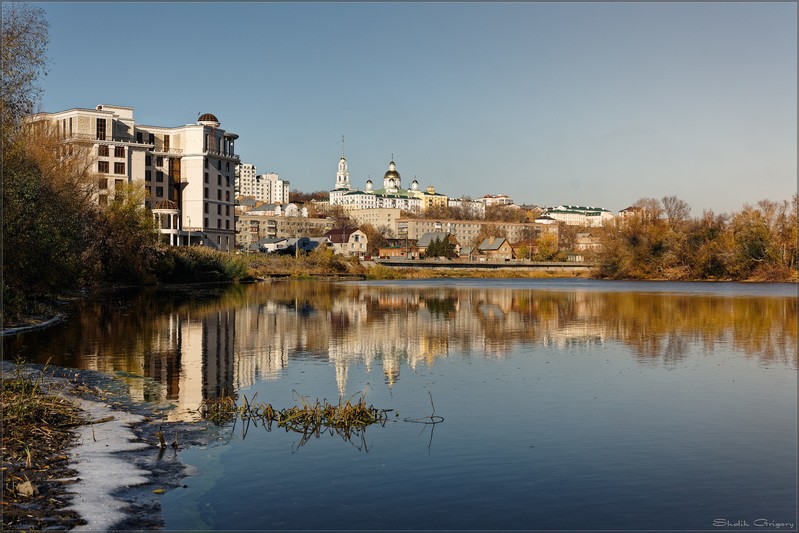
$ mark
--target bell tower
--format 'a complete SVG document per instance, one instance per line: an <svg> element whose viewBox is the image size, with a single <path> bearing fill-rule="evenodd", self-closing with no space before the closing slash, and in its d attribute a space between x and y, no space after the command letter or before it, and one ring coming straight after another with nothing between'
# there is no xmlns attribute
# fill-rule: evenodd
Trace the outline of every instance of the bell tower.
<svg viewBox="0 0 799 533"><path fill-rule="evenodd" d="M344 137L342 134L342 154L338 166L338 170L336 176L336 189L351 189L348 172L346 159L344 155Z"/></svg>

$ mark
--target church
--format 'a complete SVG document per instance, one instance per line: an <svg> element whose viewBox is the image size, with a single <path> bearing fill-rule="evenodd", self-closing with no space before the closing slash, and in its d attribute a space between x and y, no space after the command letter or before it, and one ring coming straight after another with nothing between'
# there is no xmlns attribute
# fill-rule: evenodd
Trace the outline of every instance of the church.
<svg viewBox="0 0 799 533"><path fill-rule="evenodd" d="M364 191L356 189L350 184L342 137L342 156L339 161L336 177L336 188L330 191L330 206L340 205L348 209L396 208L417 213L433 206L447 205L447 196L436 192L432 186L423 191L419 189L418 180L413 180L409 189L403 189L400 173L396 169L396 165L392 158L384 175L382 188L375 189L371 180L367 180Z"/></svg>

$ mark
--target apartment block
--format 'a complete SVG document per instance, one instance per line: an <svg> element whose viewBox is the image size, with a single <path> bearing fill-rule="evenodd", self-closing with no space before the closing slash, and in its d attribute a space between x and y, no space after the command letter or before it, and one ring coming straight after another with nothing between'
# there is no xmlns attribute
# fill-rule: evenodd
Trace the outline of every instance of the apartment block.
<svg viewBox="0 0 799 533"><path fill-rule="evenodd" d="M402 218L397 221L397 234L404 238L407 234L407 240L416 241L426 233L439 232L444 232L452 234L461 246L476 245L482 241L483 230L503 233L511 243L514 243L537 237L544 232L558 234L558 226L534 223L518 223L490 222L475 220L445 220Z"/></svg>
<svg viewBox="0 0 799 533"><path fill-rule="evenodd" d="M235 173L235 181L236 195L254 198L259 201L267 203L273 203L279 205L284 205L290 203L289 194L290 182L287 180L280 180L278 173L257 174L256 166L251 164L241 164L236 166Z"/></svg>
<svg viewBox="0 0 799 533"><path fill-rule="evenodd" d="M122 184L141 184L146 192L145 205L153 214L163 241L171 245L203 245L226 251L233 250L235 238L234 192L235 180L235 167L240 161L233 148L238 135L221 129L219 120L212 114L202 114L195 123L172 127L136 124L133 107L101 104L94 109L75 108L55 113L39 113L28 118L29 122L46 121L54 125L66 144L81 144L88 147L97 178L96 201L101 206L107 205Z"/></svg>

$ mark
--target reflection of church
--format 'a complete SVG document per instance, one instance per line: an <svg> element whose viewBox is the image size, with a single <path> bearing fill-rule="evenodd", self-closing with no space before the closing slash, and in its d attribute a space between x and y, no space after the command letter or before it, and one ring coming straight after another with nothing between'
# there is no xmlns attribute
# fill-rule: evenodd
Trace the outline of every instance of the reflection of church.
<svg viewBox="0 0 799 533"><path fill-rule="evenodd" d="M368 288L329 301L326 292L319 301L312 292L298 298L291 290L278 299L265 291L248 305L219 308L180 310L156 320L156 330L143 361L143 374L152 378L161 391L160 396L175 403L178 408L169 413L170 420L197 419L196 412L203 400L227 393L234 397L237 390L265 379L278 379L296 353L314 354L331 362L331 378L335 379L340 397L347 397L350 365L362 365L369 374L377 365L387 386L393 387L400 378L403 365L415 372L419 365L430 367L439 359L452 353L479 354L483 357L502 357L520 341L537 340L545 345L589 345L605 341L602 327L593 320L601 310L592 306L590 298L584 295L571 295L567 298L537 298L511 290L489 289L408 291L392 288Z"/></svg>

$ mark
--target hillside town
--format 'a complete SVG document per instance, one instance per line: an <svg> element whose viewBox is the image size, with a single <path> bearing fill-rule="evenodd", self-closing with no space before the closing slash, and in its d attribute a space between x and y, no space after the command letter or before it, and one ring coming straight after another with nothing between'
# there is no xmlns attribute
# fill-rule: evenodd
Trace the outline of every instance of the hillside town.
<svg viewBox="0 0 799 533"><path fill-rule="evenodd" d="M152 214L162 243L172 246L203 246L227 252L298 254L323 246L336 253L368 259L444 257L466 261L559 260L583 261L597 245L604 225L636 213L639 208L629 207L615 215L605 208L565 204L554 206L517 205L510 196L498 192L473 199L453 192L447 193L413 179L407 188L394 160L389 162L381 184L367 180L361 189L351 183L343 140L333 188L326 194L313 193L308 200L292 201L289 182L274 172L259 173L254 164L243 162L235 150L238 135L223 128L219 119L211 113L201 114L194 123L173 127L137 124L132 107L102 104L92 109L75 108L53 113L40 113L27 118L31 124L50 124L66 146L83 145L97 178L94 202L106 207L120 188L138 184L144 189L143 204Z"/></svg>

